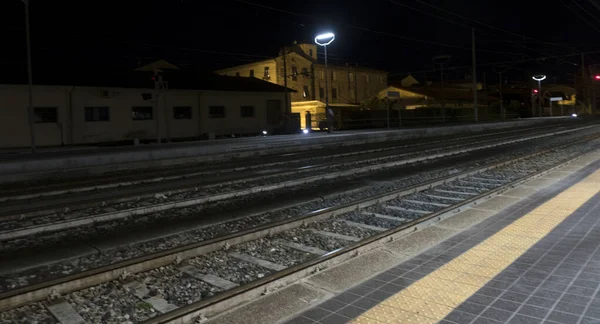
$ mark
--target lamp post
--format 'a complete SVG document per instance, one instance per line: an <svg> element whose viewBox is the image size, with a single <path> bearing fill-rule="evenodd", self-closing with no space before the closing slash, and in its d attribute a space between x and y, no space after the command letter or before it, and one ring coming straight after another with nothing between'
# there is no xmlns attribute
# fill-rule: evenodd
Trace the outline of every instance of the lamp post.
<svg viewBox="0 0 600 324"><path fill-rule="evenodd" d="M546 79L546 75L540 74L532 76L532 79L538 82L538 86L539 106L539 112L540 118L542 115L542 106L543 94L541 88L541 81L545 80Z"/></svg>
<svg viewBox="0 0 600 324"><path fill-rule="evenodd" d="M442 122L445 123L445 110L444 89L444 64L449 62L451 56L447 55L439 55L434 57L433 56L433 60L434 64L439 64L440 66L440 83L441 95L440 93L441 99L441 106Z"/></svg>
<svg viewBox="0 0 600 324"><path fill-rule="evenodd" d="M328 79L329 77L327 59L327 46L333 42L335 38L334 34L330 32L322 34L315 36L315 43L320 46L324 46L325 62L325 94L326 114L328 122L328 133L332 133L333 123L333 116L329 112L329 106L328 95L329 91L328 86Z"/></svg>

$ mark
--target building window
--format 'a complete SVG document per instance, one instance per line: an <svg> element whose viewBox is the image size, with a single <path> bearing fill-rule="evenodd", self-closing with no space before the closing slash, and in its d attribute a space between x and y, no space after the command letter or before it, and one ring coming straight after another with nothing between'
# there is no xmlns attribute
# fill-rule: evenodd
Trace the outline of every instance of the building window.
<svg viewBox="0 0 600 324"><path fill-rule="evenodd" d="M332 70L331 75L333 81L337 80L337 74L334 70L333 72Z"/></svg>
<svg viewBox="0 0 600 324"><path fill-rule="evenodd" d="M153 118L153 107L132 107L132 119L135 120L152 120Z"/></svg>
<svg viewBox="0 0 600 324"><path fill-rule="evenodd" d="M109 107L85 107L85 122L100 121L109 121Z"/></svg>
<svg viewBox="0 0 600 324"><path fill-rule="evenodd" d="M302 75L307 76L309 76L308 68L302 68Z"/></svg>
<svg viewBox="0 0 600 324"><path fill-rule="evenodd" d="M254 106L241 106L241 117L244 118L250 118L254 117Z"/></svg>
<svg viewBox="0 0 600 324"><path fill-rule="evenodd" d="M350 83L354 83L355 79L354 81L354 73L349 73L349 81Z"/></svg>
<svg viewBox="0 0 600 324"><path fill-rule="evenodd" d="M370 77L367 73L365 76L365 81L366 83L370 83Z"/></svg>
<svg viewBox="0 0 600 324"><path fill-rule="evenodd" d="M309 87L305 85L303 88L303 96L304 98L308 98L310 95L309 91Z"/></svg>
<svg viewBox="0 0 600 324"><path fill-rule="evenodd" d="M192 119L192 107L188 106L175 106L174 109L174 119Z"/></svg>
<svg viewBox="0 0 600 324"><path fill-rule="evenodd" d="M325 92L323 87L320 87L319 90L319 98L321 98L321 99L325 97Z"/></svg>
<svg viewBox="0 0 600 324"><path fill-rule="evenodd" d="M293 65L292 68L292 80L296 81L297 79L298 72L297 67Z"/></svg>
<svg viewBox="0 0 600 324"><path fill-rule="evenodd" d="M320 79L325 79L325 71L322 70L320 71L319 72Z"/></svg>
<svg viewBox="0 0 600 324"><path fill-rule="evenodd" d="M34 108L34 119L35 123L56 123L57 121L57 108L55 107L38 107Z"/></svg>
<svg viewBox="0 0 600 324"><path fill-rule="evenodd" d="M225 107L223 106L210 106L209 109L209 118L225 118Z"/></svg>
<svg viewBox="0 0 600 324"><path fill-rule="evenodd" d="M265 67L264 68L264 79L266 80L270 80L270 74L269 67L267 66Z"/></svg>
<svg viewBox="0 0 600 324"><path fill-rule="evenodd" d="M254 77L254 70L250 70L249 73L249 77Z"/></svg>
<svg viewBox="0 0 600 324"><path fill-rule="evenodd" d="M337 89L335 88L333 88L331 89L332 93L332 99L337 99Z"/></svg>

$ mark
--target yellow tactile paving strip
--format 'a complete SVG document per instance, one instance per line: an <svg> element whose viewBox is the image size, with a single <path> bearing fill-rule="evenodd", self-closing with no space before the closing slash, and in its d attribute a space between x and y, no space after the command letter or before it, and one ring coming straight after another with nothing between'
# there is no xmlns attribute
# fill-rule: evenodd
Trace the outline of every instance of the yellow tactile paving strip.
<svg viewBox="0 0 600 324"><path fill-rule="evenodd" d="M549 233L570 215L600 191L600 169L522 217L487 239L423 278L364 313L351 323L403 323L407 324L418 323L438 323L492 279L510 265L531 247Z"/></svg>

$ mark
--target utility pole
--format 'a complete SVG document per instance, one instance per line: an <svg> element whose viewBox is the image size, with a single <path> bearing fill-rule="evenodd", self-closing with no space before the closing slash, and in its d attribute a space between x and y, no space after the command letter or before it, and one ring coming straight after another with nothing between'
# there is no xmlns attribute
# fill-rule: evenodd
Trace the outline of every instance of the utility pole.
<svg viewBox="0 0 600 324"><path fill-rule="evenodd" d="M440 73L441 79L440 77L441 89L441 104L442 122L445 122L445 109L444 88L444 77L443 68L444 64L448 62L450 60L450 56L448 55L438 55L440 56L435 56L433 59L434 64L439 64L440 66Z"/></svg>
<svg viewBox="0 0 600 324"><path fill-rule="evenodd" d="M162 141L160 131L159 109L160 107L159 103L159 99L161 91L162 81L162 77L159 73L158 70L155 70L153 79L155 84L154 98L156 111L154 115L155 115L156 119L156 126L157 144L161 144Z"/></svg>
<svg viewBox="0 0 600 324"><path fill-rule="evenodd" d="M32 82L32 73L31 44L30 33L29 0L23 0L25 7L25 16L26 32L27 54L28 85L28 119L30 131L31 150L32 154L36 152L35 134L34 126L33 105Z"/></svg>
<svg viewBox="0 0 600 324"><path fill-rule="evenodd" d="M488 102L487 85L487 81L486 76L487 74L485 70L483 73L483 85L484 103L484 112L482 118L485 119L488 117Z"/></svg>
<svg viewBox="0 0 600 324"><path fill-rule="evenodd" d="M584 112L587 111L587 106L588 108L587 101L587 84L585 76L585 62L584 53L582 53L581 56L581 76L582 96L582 100L584 107Z"/></svg>
<svg viewBox="0 0 600 324"><path fill-rule="evenodd" d="M495 67L493 68L494 72L498 74L499 76L499 80L498 91L500 95L500 102L501 116L502 120L505 120L506 116L504 107L503 103L502 80L502 73L506 72L508 68L505 66L501 66L503 67Z"/></svg>
<svg viewBox="0 0 600 324"><path fill-rule="evenodd" d="M289 105L288 100L288 96L287 77L287 66L286 53L286 49L284 45L282 52L283 54L283 69L284 89L284 96L285 96L284 100L286 112L287 112L289 108L288 105ZM306 125L307 128L310 125Z"/></svg>
<svg viewBox="0 0 600 324"><path fill-rule="evenodd" d="M475 37L475 30L473 27L472 32L472 68L473 86L473 90L474 110L474 114L475 122L478 122L478 116L477 95L477 91L476 70L476 58Z"/></svg>

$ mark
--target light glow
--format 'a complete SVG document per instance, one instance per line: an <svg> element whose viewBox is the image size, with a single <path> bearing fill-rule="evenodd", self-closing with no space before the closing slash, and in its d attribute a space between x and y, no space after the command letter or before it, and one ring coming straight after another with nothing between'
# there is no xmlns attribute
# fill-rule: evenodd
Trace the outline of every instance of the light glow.
<svg viewBox="0 0 600 324"><path fill-rule="evenodd" d="M315 43L318 45L322 46L326 46L330 44L334 41L335 37L335 34L330 32L322 34L316 36L315 39Z"/></svg>
<svg viewBox="0 0 600 324"><path fill-rule="evenodd" d="M594 78L597 80L600 80L600 75L596 75Z"/></svg>
<svg viewBox="0 0 600 324"><path fill-rule="evenodd" d="M308 134L309 132L309 130L308 129L304 129L303 132L304 134Z"/></svg>
<svg viewBox="0 0 600 324"><path fill-rule="evenodd" d="M572 117L577 117L578 115L574 113L573 112Z"/></svg>
<svg viewBox="0 0 600 324"><path fill-rule="evenodd" d="M542 81L546 79L546 75L536 75L532 77L533 80L538 81Z"/></svg>
<svg viewBox="0 0 600 324"><path fill-rule="evenodd" d="M268 132L265 130L263 130L262 133L263 135L267 135Z"/></svg>

